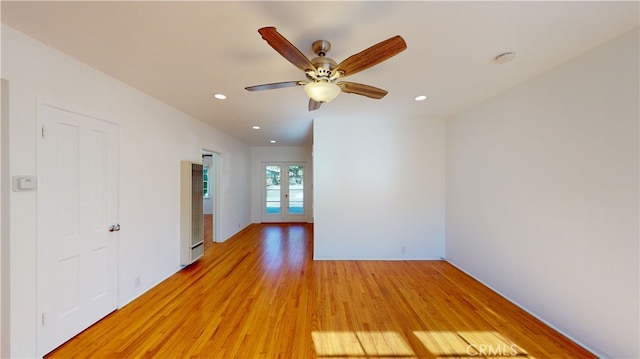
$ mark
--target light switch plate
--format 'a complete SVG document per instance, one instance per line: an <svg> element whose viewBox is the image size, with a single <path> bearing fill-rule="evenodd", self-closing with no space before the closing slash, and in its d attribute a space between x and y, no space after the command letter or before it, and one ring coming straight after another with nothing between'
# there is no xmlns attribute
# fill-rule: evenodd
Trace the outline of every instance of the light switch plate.
<svg viewBox="0 0 640 359"><path fill-rule="evenodd" d="M16 191L32 191L36 189L36 177L34 176L14 176L13 179L13 190Z"/></svg>

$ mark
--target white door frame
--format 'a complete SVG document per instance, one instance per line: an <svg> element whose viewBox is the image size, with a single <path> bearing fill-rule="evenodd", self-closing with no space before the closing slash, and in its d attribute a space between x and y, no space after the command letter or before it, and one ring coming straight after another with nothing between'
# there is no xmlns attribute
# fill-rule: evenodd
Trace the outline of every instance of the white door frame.
<svg viewBox="0 0 640 359"><path fill-rule="evenodd" d="M9 198L10 194L9 165L9 81L5 79L1 79L1 92L0 137L0 205L0 236L2 239L0 242L0 303L0 358L9 358L10 356L10 294L10 249L9 240L10 242L9 219L10 205Z"/></svg>

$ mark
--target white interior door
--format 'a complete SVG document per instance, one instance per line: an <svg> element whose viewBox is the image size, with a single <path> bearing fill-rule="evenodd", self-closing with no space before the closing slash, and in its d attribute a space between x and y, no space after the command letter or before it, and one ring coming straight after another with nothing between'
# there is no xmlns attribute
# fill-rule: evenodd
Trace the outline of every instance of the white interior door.
<svg viewBox="0 0 640 359"><path fill-rule="evenodd" d="M117 308L117 241L119 226L117 222L118 189L117 178L118 160L117 156L118 136L117 125L77 113L42 104L38 114L41 127L38 158L38 267L37 275L38 291L38 353L43 356Z"/></svg>
<svg viewBox="0 0 640 359"><path fill-rule="evenodd" d="M263 168L265 188L264 189L262 222L304 222L307 220L305 200L305 163L266 163Z"/></svg>

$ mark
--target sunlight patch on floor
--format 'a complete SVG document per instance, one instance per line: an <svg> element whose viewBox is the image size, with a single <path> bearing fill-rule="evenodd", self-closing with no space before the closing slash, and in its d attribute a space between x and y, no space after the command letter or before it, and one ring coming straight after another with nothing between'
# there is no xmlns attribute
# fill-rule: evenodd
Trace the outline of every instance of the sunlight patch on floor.
<svg viewBox="0 0 640 359"><path fill-rule="evenodd" d="M313 331L312 338L315 346L316 352L319 357L334 358L338 357L353 358L416 358L415 354L400 334L393 332L369 332L365 331L351 332L335 332L331 331L323 332Z"/></svg>
<svg viewBox="0 0 640 359"><path fill-rule="evenodd" d="M444 332L424 331L420 332L414 332L414 334L429 351L437 357L458 356L477 356L480 354L455 332L443 331Z"/></svg>
<svg viewBox="0 0 640 359"><path fill-rule="evenodd" d="M410 345L400 333L391 331L315 331L311 333L317 356L321 358L377 359L388 358L398 358L415 359L417 356ZM454 358L458 359L483 358L520 358L535 359L523 349L516 344L494 331L413 331L415 336L434 357L439 359Z"/></svg>
<svg viewBox="0 0 640 359"><path fill-rule="evenodd" d="M534 359L527 352L516 344L508 340L495 331L415 331L413 333L429 351L438 358L475 358L479 357L506 358L514 358L512 357Z"/></svg>

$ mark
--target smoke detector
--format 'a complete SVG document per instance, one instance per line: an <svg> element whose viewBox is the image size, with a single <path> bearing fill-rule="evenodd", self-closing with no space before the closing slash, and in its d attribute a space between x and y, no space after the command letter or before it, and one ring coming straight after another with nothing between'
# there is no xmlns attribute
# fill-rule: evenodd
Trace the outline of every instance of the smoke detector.
<svg viewBox="0 0 640 359"><path fill-rule="evenodd" d="M495 63L499 64L503 64L511 61L515 58L516 54L516 53L512 51L510 52L504 52L500 54L494 58Z"/></svg>

